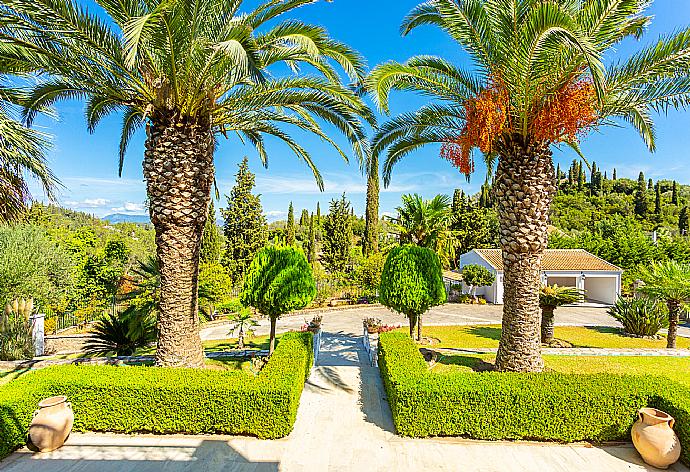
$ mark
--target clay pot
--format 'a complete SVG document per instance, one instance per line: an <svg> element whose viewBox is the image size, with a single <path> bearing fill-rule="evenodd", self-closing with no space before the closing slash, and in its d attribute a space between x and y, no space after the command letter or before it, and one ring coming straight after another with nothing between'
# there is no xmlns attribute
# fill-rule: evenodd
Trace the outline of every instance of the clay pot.
<svg viewBox="0 0 690 472"><path fill-rule="evenodd" d="M650 465L662 469L666 469L671 465L678 461L681 453L681 445L673 429L675 419L668 414L653 408L643 408L638 411L639 419L634 425L631 432L633 443L645 462Z"/></svg>
<svg viewBox="0 0 690 472"><path fill-rule="evenodd" d="M57 396L44 399L38 404L39 408L35 412L29 428L29 435L31 443L41 452L50 452L62 446L72 430L74 419L74 415L70 404L65 396Z"/></svg>

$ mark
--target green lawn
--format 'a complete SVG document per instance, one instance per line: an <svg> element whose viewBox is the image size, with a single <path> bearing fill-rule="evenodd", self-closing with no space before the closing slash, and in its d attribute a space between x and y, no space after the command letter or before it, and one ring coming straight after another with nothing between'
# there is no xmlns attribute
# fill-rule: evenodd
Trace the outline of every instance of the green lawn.
<svg viewBox="0 0 690 472"><path fill-rule="evenodd" d="M568 342L575 347L610 348L666 348L666 339L652 340L635 338L623 336L617 328L599 327L555 327L555 337ZM430 326L424 328L424 336L438 339L441 344L436 344L432 347L457 348L497 348L501 333L501 325L477 325L473 326ZM690 338L678 338L678 348L690 348Z"/></svg>
<svg viewBox="0 0 690 472"><path fill-rule="evenodd" d="M578 373L582 374L601 373L641 375L661 375L690 387L690 358L658 356L548 356L544 356L547 371L553 371L565 373ZM474 355L442 355L432 369L433 372L441 373L481 371L490 370L493 366L495 355L491 354L478 354Z"/></svg>
<svg viewBox="0 0 690 472"><path fill-rule="evenodd" d="M0 386L4 385L8 383L12 380L18 377L31 370L32 369L17 369L9 371L4 370L0 370Z"/></svg>

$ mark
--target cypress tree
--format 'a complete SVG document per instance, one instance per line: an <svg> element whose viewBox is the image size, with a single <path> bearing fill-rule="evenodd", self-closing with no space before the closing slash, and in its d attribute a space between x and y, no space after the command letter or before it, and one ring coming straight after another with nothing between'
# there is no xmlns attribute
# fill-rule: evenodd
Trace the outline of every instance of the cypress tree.
<svg viewBox="0 0 690 472"><path fill-rule="evenodd" d="M613 169L612 180L615 181L617 180L617 172L616 168Z"/></svg>
<svg viewBox="0 0 690 472"><path fill-rule="evenodd" d="M224 219L223 233L226 239L226 248L221 261L235 283L242 279L247 268L258 251L265 246L268 240L268 229L259 196L252 194L255 183L255 176L249 170L248 161L246 156L240 165L236 178L236 183L227 197L227 208L221 211Z"/></svg>
<svg viewBox="0 0 690 472"><path fill-rule="evenodd" d="M321 203L317 202L316 213L316 222L317 226L321 224L321 217L320 204Z"/></svg>
<svg viewBox="0 0 690 472"><path fill-rule="evenodd" d="M299 224L301 226L308 226L310 223L310 216L308 210L304 209L303 209L301 213Z"/></svg>
<svg viewBox="0 0 690 472"><path fill-rule="evenodd" d="M648 179L648 184L647 188L649 191L653 191L654 189L654 184L652 178Z"/></svg>
<svg viewBox="0 0 690 472"><path fill-rule="evenodd" d="M581 192L584 190L585 182L585 175L584 170L581 164L579 165L578 180L578 191Z"/></svg>
<svg viewBox="0 0 690 472"><path fill-rule="evenodd" d="M662 211L661 208L662 204L661 193L660 183L658 181L655 186L655 205L654 212L656 215L660 215Z"/></svg>
<svg viewBox="0 0 690 472"><path fill-rule="evenodd" d="M343 272L348 268L350 261L350 251L353 239L352 222L350 204L343 193L340 199L333 199L330 204L329 214L325 216L323 225L322 246L322 261L329 272Z"/></svg>
<svg viewBox="0 0 690 472"><path fill-rule="evenodd" d="M672 198L671 202L672 204L677 206L679 204L678 191L678 185L676 181L673 181L672 190Z"/></svg>
<svg viewBox="0 0 690 472"><path fill-rule="evenodd" d="M200 261L203 263L216 263L220 261L222 250L222 240L220 232L215 220L216 218L216 214L213 200L211 200L209 207L209 211L204 230L200 250Z"/></svg>
<svg viewBox="0 0 690 472"><path fill-rule="evenodd" d="M640 172L638 179L637 189L634 196L634 211L637 216L643 219L647 218L648 210L647 185L645 180L644 173Z"/></svg>
<svg viewBox="0 0 690 472"><path fill-rule="evenodd" d="M556 188L557 192L560 188L561 174L561 172L560 163L557 164L556 175Z"/></svg>
<svg viewBox="0 0 690 472"><path fill-rule="evenodd" d="M307 254L309 262L314 266L316 259L316 244L314 222L315 224L315 216L312 214L309 220L308 247L307 245L308 250Z"/></svg>
<svg viewBox="0 0 690 472"><path fill-rule="evenodd" d="M379 226L379 198L380 188L378 158L371 160L371 165L367 170L367 186L365 216L365 229L362 244L362 249L365 256L378 252Z"/></svg>
<svg viewBox="0 0 690 472"><path fill-rule="evenodd" d="M681 210L679 216L678 227L681 235L686 236L690 233L690 211L688 206L684 206Z"/></svg>
<svg viewBox="0 0 690 472"><path fill-rule="evenodd" d="M287 219L286 230L285 242L287 246L295 246L295 229L294 214L294 210L292 202L290 202Z"/></svg>
<svg viewBox="0 0 690 472"><path fill-rule="evenodd" d="M462 201L463 199L462 194L462 190L460 189L455 189L454 191L452 203L452 210L453 214L457 214L462 208Z"/></svg>

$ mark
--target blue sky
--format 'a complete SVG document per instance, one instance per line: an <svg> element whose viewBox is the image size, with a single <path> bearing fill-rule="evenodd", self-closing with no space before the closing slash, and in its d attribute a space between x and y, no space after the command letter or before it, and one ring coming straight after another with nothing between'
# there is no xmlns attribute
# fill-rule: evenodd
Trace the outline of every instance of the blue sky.
<svg viewBox="0 0 690 472"><path fill-rule="evenodd" d="M117 177L117 153L120 117L114 115L104 120L93 135L88 134L84 121L82 103L70 101L58 105L59 120L41 119L38 126L54 136L54 147L49 152L51 166L66 187L59 195L61 205L102 216L112 213L144 214L145 189L141 167L144 133L136 136L128 152L122 178ZM289 202L293 201L298 213L303 208L314 210L318 200L324 212L330 200L345 191L358 214L364 213L366 183L356 162L346 163L330 148L314 138L300 135L300 141L312 154L325 179L325 193L320 193L308 168L300 162L282 145L269 142L269 169L264 169L252 149L234 140L221 139L216 158L217 180L221 194L229 192L238 164L245 155L250 158L250 167L257 176L257 192L261 194L263 206L270 220L284 218ZM325 26L332 36L351 45L365 56L370 67L390 59L403 61L415 54L441 55L465 67L471 66L468 57L442 33L431 27L419 28L404 39L399 35L399 25L405 14L417 4L417 0L335 0L331 3L322 2L302 8L294 16L308 22ZM690 184L690 110L657 117L658 147L656 154L649 153L640 138L628 127L606 129L585 139L582 144L585 155L607 171L617 167L618 176L636 178L640 170L652 178L669 178ZM389 189L384 189L381 196L381 213L391 213L398 204L401 194L415 192L430 197L438 193L452 193L454 188L462 188L467 192L476 192L484 179L485 169L478 169L470 184L448 163L438 158L438 148L428 147L409 156L397 166ZM626 41L608 59L626 57L642 45L655 41L661 35L690 25L690 3L686 0L657 0L650 10L655 18L647 34L640 42ZM409 93L396 93L391 103L392 114L411 110L423 103L424 99ZM574 157L573 152L555 151L555 159L566 166ZM226 205L222 196L216 207Z"/></svg>

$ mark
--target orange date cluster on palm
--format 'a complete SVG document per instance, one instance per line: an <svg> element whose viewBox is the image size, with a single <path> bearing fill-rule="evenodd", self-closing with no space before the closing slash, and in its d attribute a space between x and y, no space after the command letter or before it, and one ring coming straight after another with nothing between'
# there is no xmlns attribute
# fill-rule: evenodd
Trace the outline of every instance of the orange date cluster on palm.
<svg viewBox="0 0 690 472"><path fill-rule="evenodd" d="M517 131L511 129L511 102L509 93L501 81L495 79L490 81L488 86L474 98L468 100L463 104L466 118L464 127L460 135L443 143L441 149L441 157L448 160L463 174L468 176L474 172L475 166L471 151L475 148L486 154L494 150L496 141L503 133ZM541 101L541 105L533 113L530 129L530 136L538 141L553 143L566 141L575 142L598 121L596 109L596 95L593 84L588 80L578 80L567 83L555 93Z"/></svg>

